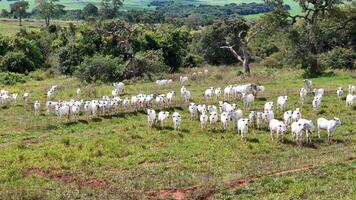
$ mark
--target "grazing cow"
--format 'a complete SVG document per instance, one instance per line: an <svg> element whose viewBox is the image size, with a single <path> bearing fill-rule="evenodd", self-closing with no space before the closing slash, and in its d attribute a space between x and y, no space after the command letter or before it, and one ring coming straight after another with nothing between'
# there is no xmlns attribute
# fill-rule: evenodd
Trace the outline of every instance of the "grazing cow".
<svg viewBox="0 0 356 200"><path fill-rule="evenodd" d="M355 101L356 103L356 95L348 94L346 97L346 106L352 106Z"/></svg>
<svg viewBox="0 0 356 200"><path fill-rule="evenodd" d="M242 98L244 102L245 107L250 107L253 103L255 99L256 98L252 95L254 94L247 94L247 95L244 93L242 93Z"/></svg>
<svg viewBox="0 0 356 200"><path fill-rule="evenodd" d="M218 118L217 112L211 112L209 118L211 129L212 130L216 130L217 126L216 128L217 124Z"/></svg>
<svg viewBox="0 0 356 200"><path fill-rule="evenodd" d="M320 108L321 104L321 98L318 96L314 97L314 98L312 102L312 105L314 110L318 110Z"/></svg>
<svg viewBox="0 0 356 200"><path fill-rule="evenodd" d="M201 129L205 129L206 124L209 119L208 115L206 113L202 113L200 116L200 125Z"/></svg>
<svg viewBox="0 0 356 200"><path fill-rule="evenodd" d="M338 87L336 91L337 96L340 100L343 95L343 88L342 87Z"/></svg>
<svg viewBox="0 0 356 200"><path fill-rule="evenodd" d="M335 131L337 126L342 124L339 118L335 117L333 119L329 120L328 120L324 118L320 118L317 120L317 124L318 136L320 139L320 134L321 130L326 130L328 135L328 140L330 140L334 131Z"/></svg>
<svg viewBox="0 0 356 200"><path fill-rule="evenodd" d="M269 130L270 130L272 142L274 138L274 134L275 132L277 136L277 140L279 140L280 135L282 139L283 142L285 131L286 133L286 125L281 121L275 119L271 119L273 120L270 120L269 125Z"/></svg>
<svg viewBox="0 0 356 200"><path fill-rule="evenodd" d="M174 112L172 116L173 126L174 126L174 130L180 130L180 127L182 119L181 116L178 112Z"/></svg>
<svg viewBox="0 0 356 200"><path fill-rule="evenodd" d="M305 88L301 88L300 91L300 99L302 104L304 104L305 100L306 97L308 92L307 91Z"/></svg>
<svg viewBox="0 0 356 200"><path fill-rule="evenodd" d="M156 114L155 110L151 109L147 109L147 119L149 128L152 128L156 120Z"/></svg>
<svg viewBox="0 0 356 200"><path fill-rule="evenodd" d="M222 125L222 129L225 130L228 128L228 124L230 120L230 117L228 112L225 112L221 113L221 115L220 120Z"/></svg>
<svg viewBox="0 0 356 200"><path fill-rule="evenodd" d="M290 109L289 111L284 112L283 118L284 120L284 124L285 122L286 126L290 126L292 122L292 117L293 113Z"/></svg>
<svg viewBox="0 0 356 200"><path fill-rule="evenodd" d="M37 99L34 104L35 116L38 116L40 112L40 103Z"/></svg>
<svg viewBox="0 0 356 200"><path fill-rule="evenodd" d="M281 109L283 112L285 111L287 107L287 103L288 97L286 96L279 96L277 100L277 110Z"/></svg>
<svg viewBox="0 0 356 200"><path fill-rule="evenodd" d="M265 113L267 111L273 111L273 102L266 102L264 106L264 109Z"/></svg>
<svg viewBox="0 0 356 200"><path fill-rule="evenodd" d="M297 143L300 143L300 141L303 135L303 131L305 130L305 125L303 123L297 122L293 122L291 125L291 132L293 136Z"/></svg>
<svg viewBox="0 0 356 200"><path fill-rule="evenodd" d="M298 122L299 123L303 124L305 130L306 136L308 141L311 142L311 139L312 133L314 129L314 125L312 121L311 120L303 119L299 119Z"/></svg>
<svg viewBox="0 0 356 200"><path fill-rule="evenodd" d="M311 93L313 90L313 84L311 80L305 79L304 82L306 85L309 93Z"/></svg>
<svg viewBox="0 0 356 200"><path fill-rule="evenodd" d="M190 103L188 108L190 115L190 119L196 119L198 115L198 109L196 104L194 103Z"/></svg>
<svg viewBox="0 0 356 200"><path fill-rule="evenodd" d="M180 81L181 85L186 85L188 82L188 77L186 76L180 76Z"/></svg>
<svg viewBox="0 0 356 200"><path fill-rule="evenodd" d="M166 124L165 123L169 117L169 112L165 111L160 111L158 114L158 122L159 120L162 127Z"/></svg>
<svg viewBox="0 0 356 200"><path fill-rule="evenodd" d="M263 112L257 112L256 117L256 124L258 129L261 129L263 124Z"/></svg>
<svg viewBox="0 0 356 200"><path fill-rule="evenodd" d="M237 133L240 134L241 134L241 139L245 141L246 141L246 136L248 132L248 130L249 120L246 118L242 118L238 120L237 127Z"/></svg>

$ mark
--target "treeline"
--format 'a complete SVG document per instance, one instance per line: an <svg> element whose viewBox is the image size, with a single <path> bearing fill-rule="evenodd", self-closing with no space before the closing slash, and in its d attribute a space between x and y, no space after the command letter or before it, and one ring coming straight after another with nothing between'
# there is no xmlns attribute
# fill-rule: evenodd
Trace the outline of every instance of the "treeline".
<svg viewBox="0 0 356 200"><path fill-rule="evenodd" d="M174 21L169 21L162 23L146 24L124 20L98 20L78 25L70 23L66 26L50 25L38 31L30 31L22 30L14 36L8 37L0 36L0 71L4 73L8 72L24 74L30 74L38 72L38 70L70 76L76 76L86 82L109 82L127 79L143 78L153 80L165 73L174 72L186 67L198 67L205 64L218 65L225 65L242 63L244 75L249 76L251 62L271 68L301 68L305 70L305 76L318 76L328 69L356 69L356 3L342 4L338 3L313 1L308 2L316 4L311 7L305 6L304 14L292 17L285 8L276 0L274 10L255 20L247 20L239 17L230 19L213 20L211 25L207 25L203 28L191 29L188 23L179 24Z"/></svg>
<svg viewBox="0 0 356 200"><path fill-rule="evenodd" d="M206 19L202 25L212 22L213 19L217 19L234 18L241 15L247 15L264 13L272 11L274 6L267 3L243 3L238 5L234 3L223 5L225 6L212 5L194 4L190 4L174 3L174 1L151 1L148 6L156 8L154 9L135 9L127 11L119 11L119 7L123 4L123 1L111 0L113 1L103 0L99 7L89 2L83 9L65 10L63 5L61 5L59 0L48 0L40 1L36 7L28 12L29 4L27 1L20 0L10 4L9 12L6 8L1 10L0 17L11 18L35 18L44 17L45 11L51 8L57 13L50 17L57 19L66 20L93 20L101 18L104 19L110 19L118 17L132 22L141 23L160 23L175 20L181 21L192 16L202 19ZM287 5L283 5L284 9L289 10L291 6Z"/></svg>
<svg viewBox="0 0 356 200"><path fill-rule="evenodd" d="M237 4L233 3L222 6L214 5L206 5L202 4L198 5L188 4L174 3L174 1L167 1L165 4L165 1L152 1L148 6L155 6L155 9L166 17L177 18L182 18L187 17L190 15L203 15L207 17L211 17L223 19L226 18L234 18L240 15L250 15L255 14L266 13L271 11L275 8L272 4L264 3L245 3ZM290 10L290 5L283 5L284 9Z"/></svg>

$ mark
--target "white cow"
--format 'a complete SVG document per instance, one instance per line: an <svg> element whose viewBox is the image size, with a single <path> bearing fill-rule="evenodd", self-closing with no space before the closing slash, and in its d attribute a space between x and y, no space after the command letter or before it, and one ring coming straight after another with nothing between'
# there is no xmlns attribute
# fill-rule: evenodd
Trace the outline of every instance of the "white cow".
<svg viewBox="0 0 356 200"><path fill-rule="evenodd" d="M147 109L147 120L149 128L152 128L156 120L156 114L155 110L151 109Z"/></svg>
<svg viewBox="0 0 356 200"><path fill-rule="evenodd" d="M286 133L286 125L281 121L275 119L271 119L273 120L270 120L269 125L269 130L270 130L272 142L274 138L274 134L275 132L277 136L277 140L279 140L280 135L282 139L283 142L285 131Z"/></svg>
<svg viewBox="0 0 356 200"><path fill-rule="evenodd" d="M248 130L249 120L246 118L242 118L238 120L237 125L237 133L240 134L241 134L241 138L242 140L246 140L246 136L248 132Z"/></svg>
<svg viewBox="0 0 356 200"><path fill-rule="evenodd" d="M172 116L173 126L174 126L174 130L180 130L180 127L182 119L181 116L178 112L174 112Z"/></svg>
<svg viewBox="0 0 356 200"><path fill-rule="evenodd" d="M328 139L329 141L332 136L333 132L335 131L337 126L342 124L339 118L335 117L334 119L328 120L324 118L320 118L317 120L317 124L318 136L320 139L320 134L321 130L326 130L328 135Z"/></svg>
<svg viewBox="0 0 356 200"><path fill-rule="evenodd" d="M277 100L277 110L281 109L282 111L283 109L283 113L285 111L287 107L287 103L288 97L286 96L279 96Z"/></svg>

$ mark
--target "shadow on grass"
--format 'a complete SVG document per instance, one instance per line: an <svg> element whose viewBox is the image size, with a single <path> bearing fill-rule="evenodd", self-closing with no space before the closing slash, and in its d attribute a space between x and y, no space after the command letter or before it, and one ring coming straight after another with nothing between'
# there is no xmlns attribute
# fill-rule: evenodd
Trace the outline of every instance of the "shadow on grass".
<svg viewBox="0 0 356 200"><path fill-rule="evenodd" d="M46 130L54 130L58 128L56 125L48 125L46 128Z"/></svg>
<svg viewBox="0 0 356 200"><path fill-rule="evenodd" d="M91 120L94 122L101 122L102 120L102 118L96 117Z"/></svg>
<svg viewBox="0 0 356 200"><path fill-rule="evenodd" d="M257 138L247 138L247 140L246 138L247 142L254 143L260 143L259 139Z"/></svg>
<svg viewBox="0 0 356 200"><path fill-rule="evenodd" d="M314 141L310 142L302 141L301 144L299 144L292 140L287 139L283 139L285 140L281 143L286 144L293 146L305 147L308 148L317 149L317 147L314 143Z"/></svg>
<svg viewBox="0 0 356 200"><path fill-rule="evenodd" d="M259 97L258 96L257 101L267 101L267 98L263 97Z"/></svg>

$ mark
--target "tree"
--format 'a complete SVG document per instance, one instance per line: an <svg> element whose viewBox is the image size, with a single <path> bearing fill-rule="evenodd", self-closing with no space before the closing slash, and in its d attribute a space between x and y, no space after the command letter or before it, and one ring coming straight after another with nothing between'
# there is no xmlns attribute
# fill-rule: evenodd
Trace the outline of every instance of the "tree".
<svg viewBox="0 0 356 200"><path fill-rule="evenodd" d="M10 11L13 15L19 19L19 25L22 26L22 18L26 15L26 11L29 7L29 3L26 1L20 0L22 1L18 1L12 4L10 4Z"/></svg>
<svg viewBox="0 0 356 200"><path fill-rule="evenodd" d="M218 65L223 64L232 64L238 61L231 53L227 53L219 47L226 46L226 39L229 38L229 46L233 46L234 50L239 52L239 43L236 39L238 35L242 30L246 31L250 28L245 21L241 18L237 18L235 19L219 21L210 26L202 32L202 35L198 37L200 40L197 45L198 49L194 51L199 54L202 55L206 61L210 64Z"/></svg>
<svg viewBox="0 0 356 200"><path fill-rule="evenodd" d="M125 0L102 0L101 3L101 5L100 12L103 18L107 19L111 19L116 17L119 9L123 4L123 1Z"/></svg>
<svg viewBox="0 0 356 200"><path fill-rule="evenodd" d="M98 7L97 7L93 4L92 3L88 3L83 9L83 15L85 19L87 19L91 17L99 15L98 14Z"/></svg>
<svg viewBox="0 0 356 200"><path fill-rule="evenodd" d="M36 7L37 11L38 11L39 15L45 19L45 25L48 27L52 18L58 17L64 14L65 12L64 7L65 9L65 6L60 4L55 3L60 1L58 0L36 0L38 4Z"/></svg>
<svg viewBox="0 0 356 200"><path fill-rule="evenodd" d="M10 51L12 52L7 52L0 60L0 71L6 71L20 73L27 73L31 71L35 70L35 66L33 62L21 51Z"/></svg>
<svg viewBox="0 0 356 200"><path fill-rule="evenodd" d="M5 9L2 9L0 15L0 17L6 18L10 18L11 15L9 11Z"/></svg>
<svg viewBox="0 0 356 200"><path fill-rule="evenodd" d="M327 48L326 44L330 43L331 39L347 28L350 22L356 21L356 15L351 13L347 16L341 17L344 8L340 6L344 2L340 0L295 0L302 9L302 14L294 16L281 8L284 0L271 0L271 2L278 6L274 13L279 13L284 12L285 14L279 16L281 21L288 20L289 24L288 36L291 44L291 48L294 52L295 57L300 60L301 65L306 71L306 75L313 76L321 75L324 69L322 64L320 61L320 56ZM331 24L331 19L335 17L339 19L337 24ZM337 40L342 40L341 38L337 38Z"/></svg>
<svg viewBox="0 0 356 200"><path fill-rule="evenodd" d="M101 82L105 83L118 81L122 80L122 76L124 71L124 68L122 64L122 60L118 57L114 58L110 56L105 56L98 54L91 57L85 57L83 63L79 66L78 71L76 75L82 80L89 83Z"/></svg>

